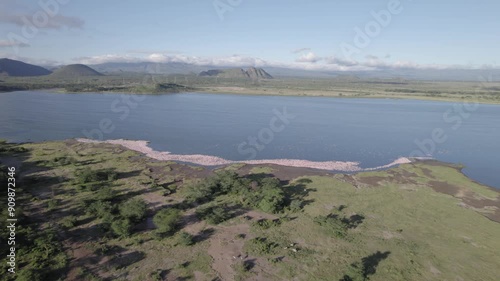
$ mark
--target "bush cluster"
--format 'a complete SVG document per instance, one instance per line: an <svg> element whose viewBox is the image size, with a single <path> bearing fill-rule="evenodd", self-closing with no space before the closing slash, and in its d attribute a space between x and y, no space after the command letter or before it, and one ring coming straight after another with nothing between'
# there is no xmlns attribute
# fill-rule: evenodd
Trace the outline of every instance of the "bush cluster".
<svg viewBox="0 0 500 281"><path fill-rule="evenodd" d="M274 178L264 178L257 181L252 181L249 179L241 177L236 173L231 171L225 171L216 174L216 175L207 179L202 182L189 186L187 192L187 199L192 202L203 203L214 199L219 196L229 194L239 196L243 204L249 207L256 208L269 213L276 213L282 210L285 206L285 194L278 179Z"/></svg>

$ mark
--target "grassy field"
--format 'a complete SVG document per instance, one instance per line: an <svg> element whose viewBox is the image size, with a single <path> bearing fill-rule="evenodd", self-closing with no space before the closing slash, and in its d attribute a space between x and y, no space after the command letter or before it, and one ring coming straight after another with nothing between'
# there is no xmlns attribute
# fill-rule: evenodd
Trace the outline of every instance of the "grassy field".
<svg viewBox="0 0 500 281"><path fill-rule="evenodd" d="M19 220L18 239L18 280L386 280L496 280L500 274L500 195L497 191L473 182L460 173L460 167L436 162L417 162L382 171L353 174L330 174L320 176L306 169L301 177L288 176L285 169L278 166L231 165L214 171L177 163L156 161L118 146L106 144L87 144L69 140L62 142L51 142L15 145L0 142L1 181L4 186L7 166L17 167L17 181L16 194ZM1 230L1 255L6 256L6 231ZM2 273L0 280L14 280L12 275ZM6 214L3 210L1 219L5 221Z"/></svg>
<svg viewBox="0 0 500 281"><path fill-rule="evenodd" d="M345 77L327 79L323 78L281 78L262 80L236 79L209 77L199 77L195 75L167 75L145 74L124 74L90 77L60 78L49 76L23 78L15 77L2 77L0 84L0 91L47 89L58 89L63 92L118 92L148 94L157 94L179 92L196 92L266 95L343 97L348 98L389 98L488 103L496 104L500 103L500 83L479 81L470 82L417 81L393 79L371 79L367 80Z"/></svg>

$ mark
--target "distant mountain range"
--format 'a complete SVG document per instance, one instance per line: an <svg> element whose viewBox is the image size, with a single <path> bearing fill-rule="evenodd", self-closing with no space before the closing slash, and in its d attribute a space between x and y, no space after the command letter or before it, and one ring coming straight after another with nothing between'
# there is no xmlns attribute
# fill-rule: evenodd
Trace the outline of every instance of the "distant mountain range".
<svg viewBox="0 0 500 281"><path fill-rule="evenodd" d="M104 75L91 68L85 65L81 64L71 64L73 65L68 65L55 69L51 75L56 77L63 78L85 77L90 76L100 76Z"/></svg>
<svg viewBox="0 0 500 281"><path fill-rule="evenodd" d="M285 77L310 78L332 78L341 76L356 77L360 79L401 79L418 80L441 81L482 81L491 76L492 81L500 81L500 69L461 69L457 68L443 69L387 69L372 71L330 71L310 70L280 67L267 66L264 70L274 78ZM144 62L136 62L132 63L107 63L92 65L89 66L104 74L121 73L145 73L171 75L175 74L188 75L214 76L215 71L220 71L225 73L218 73L215 77L231 76L235 75L240 77L245 74L241 72L239 68L232 66L198 65L178 62L161 63Z"/></svg>
<svg viewBox="0 0 500 281"><path fill-rule="evenodd" d="M106 63L87 66L81 64L62 66L52 69L54 77L58 77L97 76L105 74L136 73L141 73L171 75L175 74L188 75L195 75L209 77L232 78L267 79L283 77L324 78L347 77L353 77L357 79L398 79L440 81L473 81L482 82L488 79L494 82L500 82L500 69L403 69L388 69L372 71L314 71L281 67L266 67L266 69L251 67L247 69L209 65L197 65L177 62L163 63L140 62L132 63ZM40 66L29 64L19 61L4 58L0 60L0 76L33 76L50 75L52 71Z"/></svg>
<svg viewBox="0 0 500 281"><path fill-rule="evenodd" d="M88 76L101 76L102 74L87 66L82 64L75 64L63 66L56 68L52 71L42 67L36 65L25 63L21 61L4 58L0 60L0 76L25 77L39 76L50 75L51 77L66 78L70 78Z"/></svg>
<svg viewBox="0 0 500 281"><path fill-rule="evenodd" d="M271 75L261 68L250 67L246 70L240 68L222 69L214 69L200 72L199 75L201 77L209 77L232 78L238 78L261 79L274 79Z"/></svg>
<svg viewBox="0 0 500 281"><path fill-rule="evenodd" d="M37 76L48 75L52 73L50 71L42 67L30 64L25 63L20 61L4 58L0 60L0 76L13 76L17 77L22 76Z"/></svg>

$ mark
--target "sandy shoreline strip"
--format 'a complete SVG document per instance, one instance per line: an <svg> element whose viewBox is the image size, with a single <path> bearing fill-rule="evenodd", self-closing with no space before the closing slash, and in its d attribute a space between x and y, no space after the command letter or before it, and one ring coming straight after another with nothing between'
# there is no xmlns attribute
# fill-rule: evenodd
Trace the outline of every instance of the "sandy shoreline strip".
<svg viewBox="0 0 500 281"><path fill-rule="evenodd" d="M108 143L122 146L128 149L142 153L151 158L162 161L177 161L186 162L206 166L212 166L225 165L237 163L254 164L273 164L285 166L330 170L349 172L367 171L388 168L393 166L412 162L410 159L403 157L397 159L391 163L382 166L364 169L359 167L359 162L324 161L323 162L294 159L279 159L257 160L250 160L236 161L228 160L215 156L194 154L196 155L187 155L173 154L167 151L156 151L149 147L149 142L141 140L137 141L133 140L124 140L124 139L100 141L88 139L78 138L77 141L84 143Z"/></svg>

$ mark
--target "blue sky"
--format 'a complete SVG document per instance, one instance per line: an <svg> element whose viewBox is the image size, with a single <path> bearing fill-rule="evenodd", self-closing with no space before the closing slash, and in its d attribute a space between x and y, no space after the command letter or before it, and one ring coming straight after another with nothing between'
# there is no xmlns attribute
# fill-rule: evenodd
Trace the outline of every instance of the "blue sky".
<svg viewBox="0 0 500 281"><path fill-rule="evenodd" d="M89 64L114 61L149 61L160 62L177 61L201 64L228 65L284 66L311 69L355 70L404 67L413 68L441 68L453 66L470 67L497 67L500 63L499 49L500 43L500 0L431 1L427 0L320 0L314 1L282 0L201 0L103 1L51 0L29 1L0 0L0 57L20 58L32 62L55 64L82 62ZM39 27L29 39L22 33L27 24L23 17L34 24L34 14L40 17ZM356 27L369 39L367 44L356 44ZM56 13L47 12L38 2L51 3L51 7L57 6ZM390 20L377 20L372 13L390 15ZM368 35L367 26L372 26L372 35ZM48 21L43 22L43 14L47 15Z"/></svg>

